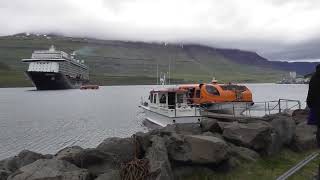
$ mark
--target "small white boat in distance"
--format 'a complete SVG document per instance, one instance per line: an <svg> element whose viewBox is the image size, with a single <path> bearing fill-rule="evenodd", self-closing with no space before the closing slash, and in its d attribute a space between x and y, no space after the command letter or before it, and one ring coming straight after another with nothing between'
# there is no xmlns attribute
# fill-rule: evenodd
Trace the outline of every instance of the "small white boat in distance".
<svg viewBox="0 0 320 180"><path fill-rule="evenodd" d="M142 101L139 107L143 109L145 113L145 119L153 123L163 127L167 126L168 124L179 123L183 123L200 122L201 120L200 109L195 106L191 106L187 101L187 91L181 89L173 88L167 88L169 89L158 90L154 90L150 91L150 95L149 96L148 101Z"/></svg>

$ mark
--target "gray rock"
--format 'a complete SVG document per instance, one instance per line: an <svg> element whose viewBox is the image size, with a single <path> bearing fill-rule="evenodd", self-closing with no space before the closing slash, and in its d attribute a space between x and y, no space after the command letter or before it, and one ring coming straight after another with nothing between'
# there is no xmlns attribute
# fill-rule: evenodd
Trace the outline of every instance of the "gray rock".
<svg viewBox="0 0 320 180"><path fill-rule="evenodd" d="M170 124L165 127L164 130L175 133L179 134L188 135L198 135L202 133L202 131L200 125L201 124L195 123L178 123L176 124Z"/></svg>
<svg viewBox="0 0 320 180"><path fill-rule="evenodd" d="M199 164L210 164L212 163L217 164L224 160L228 159L227 149L227 145L225 141L221 139L211 136L210 136L188 135L190 136L186 136L185 141L186 143L190 144L191 150L190 155L190 160L192 163Z"/></svg>
<svg viewBox="0 0 320 180"><path fill-rule="evenodd" d="M267 154L270 155L275 154L281 151L282 147L290 145L293 139L295 132L295 130L296 126L295 121L292 120L292 117L283 115L284 114L280 114L277 116L273 116L273 117L270 123L273 128L273 132L271 134L271 142L267 150Z"/></svg>
<svg viewBox="0 0 320 180"><path fill-rule="evenodd" d="M285 116L278 116L280 117L275 117L271 122L271 124L276 133L278 137L281 141L281 143L285 145L289 145L291 142L295 133L295 130L296 126L295 121L293 121L291 117Z"/></svg>
<svg viewBox="0 0 320 180"><path fill-rule="evenodd" d="M267 123L262 121L260 122L250 123L244 124L235 122L229 125L224 127L223 133L223 137L227 140L239 146L243 146L249 148L259 151L266 151L269 146L270 146L272 129L270 125Z"/></svg>
<svg viewBox="0 0 320 180"><path fill-rule="evenodd" d="M268 147L266 151L267 156L268 155L272 155L280 152L283 146L283 142L282 141L279 137L279 136L276 132L272 132L271 135L271 142Z"/></svg>
<svg viewBox="0 0 320 180"><path fill-rule="evenodd" d="M186 143L185 142L185 138L183 135L175 134L170 135L172 136L167 136L164 138L168 153L169 157L169 159L177 161L182 162L188 161L190 156L191 148L190 144Z"/></svg>
<svg viewBox="0 0 320 180"><path fill-rule="evenodd" d="M221 130L223 131L225 128L226 127L233 124L233 122L224 122L218 121L218 124Z"/></svg>
<svg viewBox="0 0 320 180"><path fill-rule="evenodd" d="M34 162L19 169L19 171L9 176L8 180L37 180L41 179L60 180L89 180L90 177L88 171L84 169L81 169L70 163L65 161L53 159L41 159Z"/></svg>
<svg viewBox="0 0 320 180"><path fill-rule="evenodd" d="M109 171L105 173L98 176L95 180L121 180L120 175L120 174L119 170L109 170Z"/></svg>
<svg viewBox="0 0 320 180"><path fill-rule="evenodd" d="M292 115L292 119L297 123L295 124L301 124L299 123L307 122L307 121L309 114L309 110L303 109L298 109L294 111L293 111Z"/></svg>
<svg viewBox="0 0 320 180"><path fill-rule="evenodd" d="M82 151L85 150L79 146L73 146L71 147L67 147L61 150L57 153L56 154L54 157L55 159L64 160L65 160L71 163L75 163L74 160L76 155Z"/></svg>
<svg viewBox="0 0 320 180"><path fill-rule="evenodd" d="M120 165L121 161L118 160L116 155L115 157L114 154L98 150L99 149L85 149L78 153L74 154L73 158L71 160L72 163L81 168L89 169L87 170L93 175L97 176L104 173L109 171L111 169L118 169Z"/></svg>
<svg viewBox="0 0 320 180"><path fill-rule="evenodd" d="M205 132L209 131L215 133L222 133L222 130L218 123L219 122L215 119L210 119L206 118L208 119L202 119L200 124L203 132Z"/></svg>
<svg viewBox="0 0 320 180"><path fill-rule="evenodd" d="M303 151L313 149L317 147L316 136L316 132L317 130L316 126L307 125L305 121L304 123L301 123L296 126L296 129L292 144L291 145L292 149L298 151Z"/></svg>
<svg viewBox="0 0 320 180"><path fill-rule="evenodd" d="M171 159L178 162L188 162L194 164L217 164L224 160L228 159L227 146L226 142L223 140L212 136L190 135L186 135L188 136L173 139L173 138L170 139L176 142L170 144L172 145L168 147L170 160Z"/></svg>
<svg viewBox="0 0 320 180"><path fill-rule="evenodd" d="M135 134L136 139L139 147L140 149L140 154L138 155L143 156L147 150L151 145L152 144L150 140L150 133L145 133L139 132Z"/></svg>
<svg viewBox="0 0 320 180"><path fill-rule="evenodd" d="M245 161L246 162L253 162L257 161L260 157L260 155L256 152L250 149L243 147L238 146L231 144L227 144L229 145L229 149L228 149L230 156L235 158L241 162Z"/></svg>
<svg viewBox="0 0 320 180"><path fill-rule="evenodd" d="M152 145L148 150L146 154L146 157L149 161L150 168L150 172L151 174L155 174L155 179L158 180L172 180L173 176L169 159L168 160L168 155L164 140L164 139L158 136L152 136L151 141L152 141Z"/></svg>
<svg viewBox="0 0 320 180"><path fill-rule="evenodd" d="M18 155L1 161L0 164L0 169L13 172L17 170L21 167L32 163L39 159L45 159L49 157L41 154L26 150L22 150Z"/></svg>
<svg viewBox="0 0 320 180"><path fill-rule="evenodd" d="M101 144L98 145L96 149L104 152L111 153L115 155L119 161L124 163L130 161L134 159L135 146L132 138L123 138L111 137L113 138L108 138L104 140Z"/></svg>
<svg viewBox="0 0 320 180"><path fill-rule="evenodd" d="M205 136L212 136L223 140L224 139L222 135L222 134L219 133L205 132L200 135Z"/></svg>
<svg viewBox="0 0 320 180"><path fill-rule="evenodd" d="M286 113L276 113L278 114L265 115L262 119L267 122L270 122L277 118L283 117L281 118L287 118L292 117L292 116Z"/></svg>
<svg viewBox="0 0 320 180"><path fill-rule="evenodd" d="M0 180L7 180L7 179L10 174L12 174L12 172L4 170L1 170L0 168Z"/></svg>

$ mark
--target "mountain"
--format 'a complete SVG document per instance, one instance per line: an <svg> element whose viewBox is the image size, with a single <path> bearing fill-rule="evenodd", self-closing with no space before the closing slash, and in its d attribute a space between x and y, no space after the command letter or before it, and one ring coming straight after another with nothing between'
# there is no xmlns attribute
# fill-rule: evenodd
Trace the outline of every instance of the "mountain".
<svg viewBox="0 0 320 180"><path fill-rule="evenodd" d="M90 68L90 75L92 83L104 85L155 84L157 80L157 68L162 74L170 71L171 83L205 82L210 81L214 75L221 82L275 82L280 79L288 71L296 71L299 73L304 74L312 72L314 64L306 63L297 64L293 63L271 62L253 52L230 49L222 49L192 44L177 44L155 43L133 42L101 40L86 38L68 37L52 34L44 35L26 34L22 33L17 35L0 37L0 62L9 68L3 69L0 68L0 87L15 86L31 86L30 81L24 76L24 72L27 68L26 64L21 63L20 59L30 57L33 50L48 49L51 45L55 45L57 49L65 51L69 53L76 51L78 58L83 59Z"/></svg>
<svg viewBox="0 0 320 180"><path fill-rule="evenodd" d="M254 65L260 67L271 68L279 70L288 71L294 71L301 75L304 75L312 72L315 70L315 66L319 63L309 62L288 62L272 61L268 61L266 58L262 57L256 53L247 51L228 49L220 49L220 53L225 57L226 57L234 62L242 64L250 65Z"/></svg>

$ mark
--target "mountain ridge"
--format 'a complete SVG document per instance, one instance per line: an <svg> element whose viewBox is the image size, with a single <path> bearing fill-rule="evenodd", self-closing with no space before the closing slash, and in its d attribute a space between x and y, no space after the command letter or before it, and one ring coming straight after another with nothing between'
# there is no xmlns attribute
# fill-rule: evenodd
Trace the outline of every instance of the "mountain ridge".
<svg viewBox="0 0 320 180"><path fill-rule="evenodd" d="M126 41L103 40L86 38L67 37L56 35L37 35L31 34L27 35L22 33L17 35L0 37L0 61L10 67L11 71L16 70L15 72L21 81L27 81L22 72L26 69L26 65L21 64L20 59L30 57L33 50L46 49L53 44L60 50L70 53L76 51L79 59L85 59L91 70L92 82L103 85L149 84L156 84L156 69L164 73L170 71L170 75L173 83L205 82L210 80L214 76L223 82L275 82L281 78L288 71L296 71L300 74L306 74L312 72L314 63L300 63L298 67L296 63L292 66L287 63L270 61L253 52L236 49L224 49L195 44L175 44L152 42L154 43ZM5 82L0 81L0 86L5 86ZM31 85L28 82L17 85ZM299 67L306 66L302 68Z"/></svg>

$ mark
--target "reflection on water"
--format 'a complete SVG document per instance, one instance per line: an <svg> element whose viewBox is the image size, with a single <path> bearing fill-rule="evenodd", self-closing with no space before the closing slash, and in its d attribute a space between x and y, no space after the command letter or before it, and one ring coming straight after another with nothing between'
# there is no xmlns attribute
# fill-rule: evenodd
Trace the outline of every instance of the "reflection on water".
<svg viewBox="0 0 320 180"><path fill-rule="evenodd" d="M20 150L27 149L43 153L54 153L64 147L74 145L80 145L83 147L94 147L100 143L103 139L113 136L123 137L128 136L135 132L148 130L143 124L143 115L141 111L138 107L142 96L146 97L150 89L157 87L155 86L112 86L108 87L102 87L98 90L70 90L48 91L33 91L35 88L6 88L0 89L0 159L17 154ZM303 107L305 106L305 102L308 85L286 85L264 84L248 84L247 86L252 90L254 101L260 101L275 100L280 98L297 99L303 101Z"/></svg>

